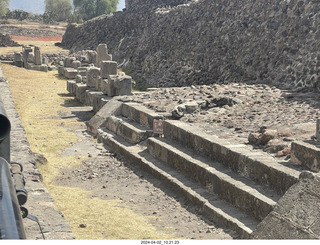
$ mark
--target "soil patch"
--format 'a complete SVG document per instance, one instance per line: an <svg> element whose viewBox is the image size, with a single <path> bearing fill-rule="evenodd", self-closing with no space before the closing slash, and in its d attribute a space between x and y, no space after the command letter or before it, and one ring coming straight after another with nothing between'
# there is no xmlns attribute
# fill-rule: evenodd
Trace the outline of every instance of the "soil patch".
<svg viewBox="0 0 320 245"><path fill-rule="evenodd" d="M62 36L17 36L11 35L11 38L15 41L24 41L28 40L37 41L54 41L61 42L62 40Z"/></svg>

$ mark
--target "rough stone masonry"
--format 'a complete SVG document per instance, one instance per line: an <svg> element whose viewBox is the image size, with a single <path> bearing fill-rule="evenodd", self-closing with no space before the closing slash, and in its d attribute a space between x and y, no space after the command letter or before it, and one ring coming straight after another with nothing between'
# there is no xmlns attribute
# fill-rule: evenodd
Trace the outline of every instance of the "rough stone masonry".
<svg viewBox="0 0 320 245"><path fill-rule="evenodd" d="M110 51L120 67L130 69L133 77L137 77L155 86L180 86L194 84L204 84L238 82L264 82L283 87L310 87L319 85L320 57L319 47L320 27L320 6L317 1L309 0L241 0L237 1L227 0L197 0L185 1L171 0L150 2L146 1L126 0L127 10L106 16L102 16L78 26L70 24L63 38L62 44L74 51L85 49L95 49L99 43L107 43Z"/></svg>
<svg viewBox="0 0 320 245"><path fill-rule="evenodd" d="M108 49L106 44L99 44L96 49L96 51L92 50L84 50L82 56L65 58L64 65L59 67L59 74L69 79L72 79L76 83L71 83L68 80L68 84L74 84L79 86L73 86L74 90L79 90L73 94L78 94L77 98L81 101L85 101L85 93L87 89L93 92L102 92L102 95L106 95L110 97L122 95L132 95L132 84L135 84L131 77L122 72L118 73L118 63L112 60L112 55L108 53Z"/></svg>

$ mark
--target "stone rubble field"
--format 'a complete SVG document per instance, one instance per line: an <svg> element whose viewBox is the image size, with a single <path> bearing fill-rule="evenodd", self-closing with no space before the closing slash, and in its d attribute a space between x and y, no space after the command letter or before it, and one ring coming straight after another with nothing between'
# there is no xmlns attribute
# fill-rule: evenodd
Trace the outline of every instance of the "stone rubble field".
<svg viewBox="0 0 320 245"><path fill-rule="evenodd" d="M290 159L290 145L293 140L309 140L315 138L316 120L319 114L318 109L320 105L318 95L310 90L300 91L283 90L263 84L250 85L233 83L228 85L217 85L199 86L151 89L146 93L138 93L126 99L141 103L157 112L166 112L171 113L175 118L204 128L208 134L216 134L221 138L232 139L236 142L243 143L250 143L256 148L260 148L280 158Z"/></svg>

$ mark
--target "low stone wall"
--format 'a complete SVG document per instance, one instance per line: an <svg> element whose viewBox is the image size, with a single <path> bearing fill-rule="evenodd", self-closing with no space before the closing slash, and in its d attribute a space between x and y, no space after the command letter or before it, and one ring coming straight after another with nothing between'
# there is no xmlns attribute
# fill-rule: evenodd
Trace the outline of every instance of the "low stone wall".
<svg viewBox="0 0 320 245"><path fill-rule="evenodd" d="M237 82L254 82L259 81L286 87L306 87L317 86L320 61L320 54L318 50L319 40L320 5L312 0L289 0L285 1L265 0L241 0L237 1L227 0L202 0L167 8L156 9L148 8L138 8L131 11L116 12L111 16L103 17L87 22L80 26L70 25L65 33L62 44L73 51L88 48L95 49L99 43L107 43L114 60L121 66L134 71L132 75L137 76L155 86L178 86L194 84L203 84Z"/></svg>

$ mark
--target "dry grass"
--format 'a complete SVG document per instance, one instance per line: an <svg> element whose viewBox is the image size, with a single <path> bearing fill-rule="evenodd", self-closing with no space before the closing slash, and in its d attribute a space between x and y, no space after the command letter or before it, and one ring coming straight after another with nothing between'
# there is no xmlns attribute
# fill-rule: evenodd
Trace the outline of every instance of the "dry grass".
<svg viewBox="0 0 320 245"><path fill-rule="evenodd" d="M69 52L69 50L64 49L60 47L53 45L57 42L55 41L40 41L27 40L23 41L18 41L16 42L22 45L26 45L39 46L41 50L42 53L61 53L68 54ZM12 54L15 52L20 52L22 51L22 47L20 46L16 47L1 47L0 50L0 55Z"/></svg>
<svg viewBox="0 0 320 245"><path fill-rule="evenodd" d="M66 29L68 24L67 22L62 22L58 24L60 25L48 25L36 22L25 20L21 21L14 19L9 19L8 21L7 19L7 24L5 24L10 26L10 25L22 28L35 29L41 29L54 30L54 31L62 34L63 35Z"/></svg>
<svg viewBox="0 0 320 245"><path fill-rule="evenodd" d="M8 65L1 65L4 73L7 77L9 82L11 92L31 146L32 151L43 154L48 160L47 164L39 166L40 171L43 177L49 191L55 200L57 206L64 215L67 221L70 225L77 239L169 239L174 237L170 234L166 234L158 231L148 221L150 217L144 217L134 212L123 204L120 200L104 200L96 198L93 199L89 197L91 193L85 190L60 186L53 184L55 178L59 173L59 169L79 165L85 157L61 157L60 153L73 142L81 140L74 133L66 130L65 127L77 129L82 123L74 119L60 119L57 112L68 110L64 105L67 100L72 100L73 97L67 97L66 85L66 81L57 79L57 72L50 72L46 73L28 70ZM86 228L80 228L79 224L86 224ZM65 96L58 96L62 94Z"/></svg>

